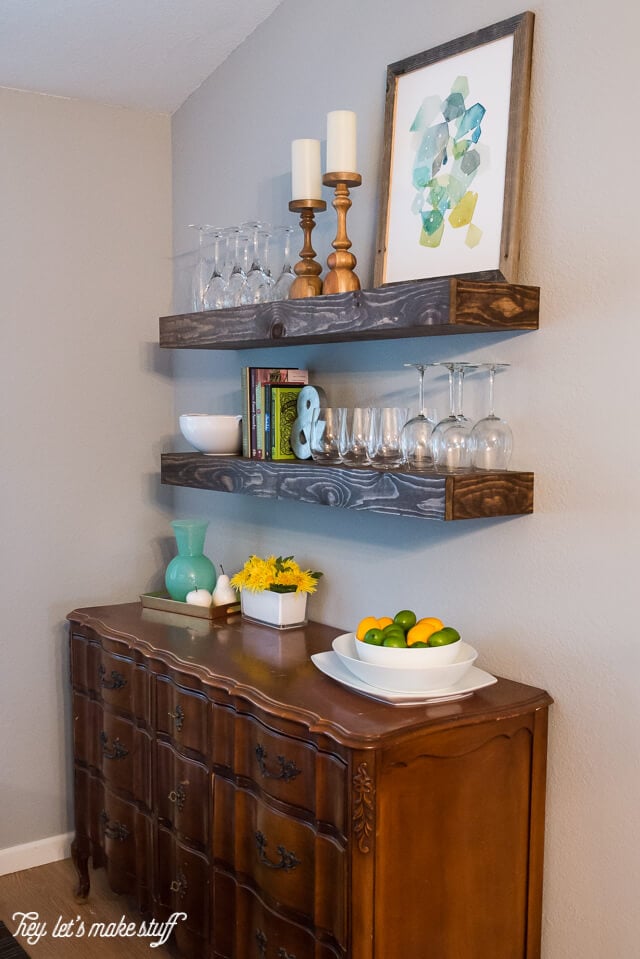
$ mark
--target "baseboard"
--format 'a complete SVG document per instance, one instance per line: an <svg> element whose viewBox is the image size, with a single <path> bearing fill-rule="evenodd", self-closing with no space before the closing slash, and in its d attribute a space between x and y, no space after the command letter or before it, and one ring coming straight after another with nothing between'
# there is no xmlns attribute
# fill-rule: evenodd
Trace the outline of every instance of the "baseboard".
<svg viewBox="0 0 640 959"><path fill-rule="evenodd" d="M70 857L70 849L73 833L67 833L16 846L0 849L0 876L47 864Z"/></svg>

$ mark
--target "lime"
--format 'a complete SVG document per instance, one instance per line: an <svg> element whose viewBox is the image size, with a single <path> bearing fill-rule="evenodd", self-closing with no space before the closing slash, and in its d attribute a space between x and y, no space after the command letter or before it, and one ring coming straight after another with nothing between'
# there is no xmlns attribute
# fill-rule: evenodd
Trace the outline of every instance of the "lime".
<svg viewBox="0 0 640 959"><path fill-rule="evenodd" d="M412 644L410 648L426 648L428 647L428 643L423 641L417 641Z"/></svg>
<svg viewBox="0 0 640 959"><path fill-rule="evenodd" d="M428 645L432 647L439 646L448 645L460 640L460 635L458 631L452 627L444 627L440 630L433 633L429 638Z"/></svg>
<svg viewBox="0 0 640 959"><path fill-rule="evenodd" d="M406 632L416 624L417 618L415 613L411 610L402 610L397 612L394 618L394 623L401 626L404 631Z"/></svg>
<svg viewBox="0 0 640 959"><path fill-rule="evenodd" d="M385 635L394 634L399 634L403 636L405 635L404 629L399 625L395 623L391 623L391 624L384 626L382 630Z"/></svg>
<svg viewBox="0 0 640 959"><path fill-rule="evenodd" d="M364 642L378 646L382 645L384 637L383 631L376 627L368 629L363 638Z"/></svg>
<svg viewBox="0 0 640 959"><path fill-rule="evenodd" d="M403 635L391 633L393 634L387 634L384 639L382 644L384 647L401 648L406 648L407 644Z"/></svg>

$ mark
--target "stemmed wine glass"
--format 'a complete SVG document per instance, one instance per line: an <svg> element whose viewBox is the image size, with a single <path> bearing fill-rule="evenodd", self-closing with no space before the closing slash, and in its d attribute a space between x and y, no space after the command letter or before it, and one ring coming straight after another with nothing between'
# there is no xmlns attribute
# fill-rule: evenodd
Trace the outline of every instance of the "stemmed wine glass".
<svg viewBox="0 0 640 959"><path fill-rule="evenodd" d="M211 228L210 234L213 238L213 268L204 292L204 309L211 310L220 309L228 305L228 290L227 281L223 275L226 259L226 243L228 236L228 230Z"/></svg>
<svg viewBox="0 0 640 959"><path fill-rule="evenodd" d="M211 257L207 253L207 237L215 228L208 224L189 224L189 228L198 231L198 256L196 265L193 271L191 289L191 306L194 311L201 311L205 309L204 301L205 291L211 272Z"/></svg>
<svg viewBox="0 0 640 959"><path fill-rule="evenodd" d="M246 230L250 239L250 247L252 254L251 266L247 274L247 287L245 293L245 302L254 303L268 302L271 298L271 289L273 285L273 279L270 274L268 267L269 244L270 234L268 225L257 221L251 221L241 225L241 229Z"/></svg>
<svg viewBox="0 0 640 959"><path fill-rule="evenodd" d="M511 364L503 363L483 363L478 366L489 371L489 411L487 415L476 423L471 434L472 458L472 464L474 468L484 470L494 470L507 469L513 446L513 436L512 431L507 422L496 415L494 411L494 389L495 373L507 368Z"/></svg>
<svg viewBox="0 0 640 959"><path fill-rule="evenodd" d="M418 470L427 469L433 467L433 457L431 445L431 436L436 423L436 411L432 409L426 409L424 403L424 378L425 370L432 364L404 363L404 367L412 367L417 370L419 379L419 390L418 413L406 422L402 430L401 439L404 460L409 467Z"/></svg>
<svg viewBox="0 0 640 959"><path fill-rule="evenodd" d="M285 226L287 227L279 227L274 231L278 236L282 236L283 258L282 269L272 289L272 300L287 300L291 286L295 280L296 276L291 264L291 239L293 232L293 227Z"/></svg>
<svg viewBox="0 0 640 959"><path fill-rule="evenodd" d="M467 372L476 369L476 365L464 362L440 362L431 365L445 367L448 371L449 379L450 413L434 427L431 440L435 467L448 471L465 471L471 469L471 434L473 423L462 413L462 405L464 377Z"/></svg>
<svg viewBox="0 0 640 959"><path fill-rule="evenodd" d="M246 266L248 235L243 230L233 227L230 232L229 239L229 246L232 266L227 285L227 305L235 307L250 302L247 295L247 277Z"/></svg>

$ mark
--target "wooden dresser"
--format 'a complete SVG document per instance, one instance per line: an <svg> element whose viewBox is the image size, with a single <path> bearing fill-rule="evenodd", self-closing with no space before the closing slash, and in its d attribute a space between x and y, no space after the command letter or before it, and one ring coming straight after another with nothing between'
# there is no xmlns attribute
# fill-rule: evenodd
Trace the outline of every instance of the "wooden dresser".
<svg viewBox="0 0 640 959"><path fill-rule="evenodd" d="M164 922L174 911L188 914L174 930L176 949L191 959L539 959L548 694L505 679L460 701L408 707L377 702L342 687L315 669L309 655L328 648L339 629L313 623L302 629L280 632L232 617L218 622L170 614L126 604L77 610L69 614L73 695L76 835L73 847L81 897L89 894L88 860L106 869L112 889L133 896L141 912Z"/></svg>

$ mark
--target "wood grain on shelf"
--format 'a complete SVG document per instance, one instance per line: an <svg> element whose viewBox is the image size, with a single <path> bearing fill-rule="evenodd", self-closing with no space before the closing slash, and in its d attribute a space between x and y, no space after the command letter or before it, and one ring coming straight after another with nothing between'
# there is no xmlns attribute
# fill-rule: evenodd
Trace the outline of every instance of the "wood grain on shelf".
<svg viewBox="0 0 640 959"><path fill-rule="evenodd" d="M319 465L309 461L278 463L241 458L227 458L198 453L171 453L162 455L161 478L165 485L180 486L373 512L431 519L450 520L517 515L533 512L533 474L528 472L479 472L457 475L433 472L417 473Z"/></svg>
<svg viewBox="0 0 640 959"><path fill-rule="evenodd" d="M539 288L500 282L484 282L447 277L393 284L374 289L239 307L240 308L182 314L160 318L160 346L164 348L202 349L231 349L428 336L461 333L534 330L538 328Z"/></svg>

